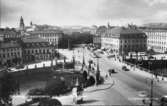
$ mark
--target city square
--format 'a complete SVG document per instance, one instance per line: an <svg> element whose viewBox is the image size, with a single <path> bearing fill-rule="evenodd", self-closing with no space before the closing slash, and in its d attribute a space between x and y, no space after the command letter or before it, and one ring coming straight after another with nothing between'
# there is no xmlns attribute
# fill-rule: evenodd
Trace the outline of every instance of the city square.
<svg viewBox="0 0 167 106"><path fill-rule="evenodd" d="M59 1L57 0L41 0L43 1L35 0L23 0L25 1L17 0L10 1L1 0L0 5L0 57L0 106L61 106L65 105L84 106L94 106L102 105L106 106L110 105L127 106L167 106L167 24L166 15L167 0L142 0L140 1L136 0L132 1L124 0L113 1L105 0L94 0L90 1L86 0L68 0Z"/></svg>

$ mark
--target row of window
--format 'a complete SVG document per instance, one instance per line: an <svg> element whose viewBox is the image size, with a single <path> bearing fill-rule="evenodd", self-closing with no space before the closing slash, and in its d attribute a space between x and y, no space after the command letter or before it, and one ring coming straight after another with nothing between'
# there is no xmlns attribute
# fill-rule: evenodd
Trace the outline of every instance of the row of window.
<svg viewBox="0 0 167 106"><path fill-rule="evenodd" d="M156 36L149 36L148 39L159 40L163 40L167 39L167 35L166 37Z"/></svg>
<svg viewBox="0 0 167 106"><path fill-rule="evenodd" d="M60 36L62 34L53 33L50 33L46 34L40 34L40 37L47 37L45 38L50 37Z"/></svg>
<svg viewBox="0 0 167 106"><path fill-rule="evenodd" d="M158 41L156 41L152 40L154 41L149 40L148 43L157 44L162 45L166 45L166 42Z"/></svg>
<svg viewBox="0 0 167 106"><path fill-rule="evenodd" d="M10 48L8 49L4 48L6 49L1 49L2 52L16 52L21 51L21 48Z"/></svg>
<svg viewBox="0 0 167 106"><path fill-rule="evenodd" d="M142 39L142 40L135 39L137 40L120 40L120 43L124 43L122 42L127 43L131 43L129 42L134 43L143 43L147 41Z"/></svg>
<svg viewBox="0 0 167 106"><path fill-rule="evenodd" d="M47 39L48 42L57 42L58 44L58 40L56 38L54 39Z"/></svg>
<svg viewBox="0 0 167 106"><path fill-rule="evenodd" d="M167 32L146 32L147 35L163 35L167 36Z"/></svg>
<svg viewBox="0 0 167 106"><path fill-rule="evenodd" d="M167 49L167 47L155 46L153 46L153 49L158 49L159 50L166 51Z"/></svg>
<svg viewBox="0 0 167 106"><path fill-rule="evenodd" d="M120 45L120 48L123 48L121 47L126 48L132 48L130 49L137 48L146 48L146 44L142 44L144 45L122 45L124 46Z"/></svg>
<svg viewBox="0 0 167 106"><path fill-rule="evenodd" d="M3 36L6 38L19 38L21 36L19 35L13 35L7 34Z"/></svg>
<svg viewBox="0 0 167 106"><path fill-rule="evenodd" d="M0 54L0 58L5 58L14 57L18 56L16 57L21 57L21 52L17 52L13 53L10 53Z"/></svg>
<svg viewBox="0 0 167 106"><path fill-rule="evenodd" d="M40 53L44 54L48 53L46 54L51 53L50 49L42 49L44 50L38 49L32 49L30 50L26 50L25 53L28 54L32 54L30 53L35 54L33 53L39 54L37 53L41 54Z"/></svg>

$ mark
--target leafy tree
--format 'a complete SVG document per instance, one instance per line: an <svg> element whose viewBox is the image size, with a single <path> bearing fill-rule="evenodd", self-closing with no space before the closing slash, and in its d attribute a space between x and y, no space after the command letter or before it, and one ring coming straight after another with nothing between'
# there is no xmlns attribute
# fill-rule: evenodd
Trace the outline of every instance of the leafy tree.
<svg viewBox="0 0 167 106"><path fill-rule="evenodd" d="M55 99L43 99L42 101L41 99L38 106L62 106L61 102L59 100Z"/></svg>
<svg viewBox="0 0 167 106"><path fill-rule="evenodd" d="M57 77L55 78L54 78L48 81L45 88L46 93L50 95L50 96L63 94L64 93L66 92L68 87L67 86L65 83L65 81L63 77L59 77L61 78Z"/></svg>

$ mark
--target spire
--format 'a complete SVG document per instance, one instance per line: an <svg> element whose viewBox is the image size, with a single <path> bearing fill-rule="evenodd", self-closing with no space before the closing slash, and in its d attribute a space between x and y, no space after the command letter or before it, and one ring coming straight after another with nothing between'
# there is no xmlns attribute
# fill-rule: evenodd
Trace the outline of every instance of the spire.
<svg viewBox="0 0 167 106"><path fill-rule="evenodd" d="M31 27L33 24L31 20L30 25Z"/></svg>
<svg viewBox="0 0 167 106"><path fill-rule="evenodd" d="M107 26L109 27L107 28L110 28L110 24L109 21Z"/></svg>
<svg viewBox="0 0 167 106"><path fill-rule="evenodd" d="M24 30L24 21L22 16L21 15L20 22L20 30Z"/></svg>

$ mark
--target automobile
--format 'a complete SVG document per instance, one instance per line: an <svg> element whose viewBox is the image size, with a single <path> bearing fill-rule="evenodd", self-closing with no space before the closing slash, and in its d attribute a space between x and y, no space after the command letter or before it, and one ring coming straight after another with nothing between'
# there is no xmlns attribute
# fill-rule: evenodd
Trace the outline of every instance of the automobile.
<svg viewBox="0 0 167 106"><path fill-rule="evenodd" d="M79 87L79 88L74 87L76 88L73 88L72 93L73 91L73 101L75 104L82 103L84 98L83 93L83 88Z"/></svg>
<svg viewBox="0 0 167 106"><path fill-rule="evenodd" d="M113 69L109 69L108 72L111 73L115 73L115 70Z"/></svg>
<svg viewBox="0 0 167 106"><path fill-rule="evenodd" d="M127 67L125 70L126 71L130 71Z"/></svg>
<svg viewBox="0 0 167 106"><path fill-rule="evenodd" d="M123 65L122 70L126 71L130 71L129 70L125 65L124 67Z"/></svg>
<svg viewBox="0 0 167 106"><path fill-rule="evenodd" d="M122 70L125 70L127 67L126 66L122 66Z"/></svg>
<svg viewBox="0 0 167 106"><path fill-rule="evenodd" d="M16 69L19 69L24 68L24 65L20 64L22 65L16 65Z"/></svg>
<svg viewBox="0 0 167 106"><path fill-rule="evenodd" d="M79 103L83 102L84 97L82 93L81 94L77 94L76 102Z"/></svg>
<svg viewBox="0 0 167 106"><path fill-rule="evenodd" d="M111 55L106 56L109 58L115 57L115 55L111 54Z"/></svg>
<svg viewBox="0 0 167 106"><path fill-rule="evenodd" d="M160 100L161 106L167 106L167 95L163 96L162 96Z"/></svg>

